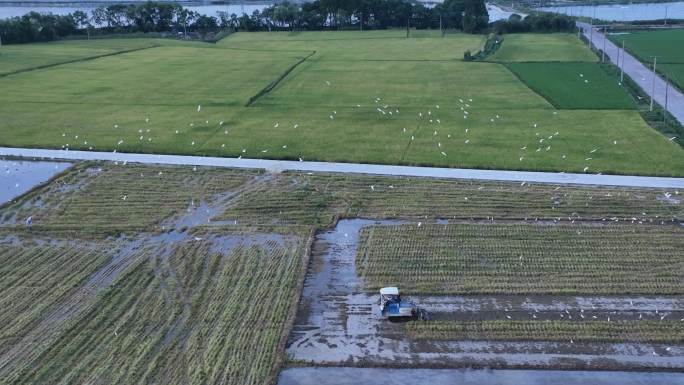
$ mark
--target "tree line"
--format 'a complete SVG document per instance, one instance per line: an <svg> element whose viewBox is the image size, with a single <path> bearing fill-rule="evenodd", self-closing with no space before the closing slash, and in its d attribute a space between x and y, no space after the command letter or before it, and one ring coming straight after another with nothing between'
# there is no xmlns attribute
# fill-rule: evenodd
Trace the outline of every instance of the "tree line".
<svg viewBox="0 0 684 385"><path fill-rule="evenodd" d="M476 33L488 29L489 19L484 0L447 0L431 8L410 0L317 0L303 3L279 2L260 11L256 10L251 14L240 15L219 11L216 16L203 15L174 3L149 2L134 4L115 4L98 7L89 14L79 11L66 15L40 14L33 11L23 16L0 20L0 42L6 44L56 40L71 35L149 32L176 33L186 36L190 33L204 34L221 30L240 31L382 29L390 28L445 29L461 30L468 33ZM571 23L574 29L574 22L570 17L556 16L550 22L547 15L534 18L535 23L529 23L525 20L516 20L495 24L500 32L546 31L554 28L567 29ZM554 20L566 18L562 23Z"/></svg>

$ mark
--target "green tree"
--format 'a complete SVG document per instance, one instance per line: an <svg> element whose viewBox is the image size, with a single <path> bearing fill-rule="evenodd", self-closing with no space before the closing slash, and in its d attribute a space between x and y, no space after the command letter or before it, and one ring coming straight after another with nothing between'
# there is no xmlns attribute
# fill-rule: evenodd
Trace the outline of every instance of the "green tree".
<svg viewBox="0 0 684 385"><path fill-rule="evenodd" d="M463 7L463 15L462 28L464 32L471 33L475 33L487 28L489 17L484 0L464 0Z"/></svg>

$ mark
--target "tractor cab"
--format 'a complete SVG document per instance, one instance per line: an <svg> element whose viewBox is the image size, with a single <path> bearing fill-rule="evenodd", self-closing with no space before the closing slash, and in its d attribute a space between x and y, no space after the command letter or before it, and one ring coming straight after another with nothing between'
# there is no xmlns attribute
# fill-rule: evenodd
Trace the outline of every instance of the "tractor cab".
<svg viewBox="0 0 684 385"><path fill-rule="evenodd" d="M380 296L379 303L381 316L385 318L414 317L416 314L416 307L412 302L402 299L399 293L399 289L396 287L386 287L380 289Z"/></svg>

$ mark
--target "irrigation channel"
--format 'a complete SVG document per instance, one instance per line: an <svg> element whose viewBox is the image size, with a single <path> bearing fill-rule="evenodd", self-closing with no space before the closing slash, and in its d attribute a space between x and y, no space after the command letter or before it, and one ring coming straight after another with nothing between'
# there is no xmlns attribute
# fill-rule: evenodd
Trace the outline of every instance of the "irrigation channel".
<svg viewBox="0 0 684 385"><path fill-rule="evenodd" d="M34 161L3 159L0 158L0 205L20 196L36 186L48 181L54 176L70 167L72 163L49 161Z"/></svg>
<svg viewBox="0 0 684 385"><path fill-rule="evenodd" d="M562 368L598 368L606 370L635 370L642 368L684 370L684 346L637 343L587 343L567 342L413 341L405 335L402 324L381 319L377 313L377 294L364 292L356 270L355 261L360 229L370 225L391 225L411 222L359 219L342 219L335 228L319 232L312 246L312 254L295 323L287 345L288 356L296 361L314 366L405 367L455 368L470 367L557 369ZM609 297L571 296L550 296L480 295L472 296L411 297L435 319L467 319L474 320L497 319L507 315L514 319L558 319L559 313L627 319L638 316L654 318L666 313L684 318L684 297L613 296ZM331 381L313 382L306 379L319 374L299 368L284 370L280 385L317 383L344 384L334 370L327 377ZM356 384L381 384L374 375L359 371L364 374ZM408 372L419 383L425 372ZM610 384L628 384L616 376ZM478 381L479 375L459 377ZM488 374L489 380L497 379L498 374ZM345 378L357 378L356 372ZM535 382L509 382L513 384Z"/></svg>

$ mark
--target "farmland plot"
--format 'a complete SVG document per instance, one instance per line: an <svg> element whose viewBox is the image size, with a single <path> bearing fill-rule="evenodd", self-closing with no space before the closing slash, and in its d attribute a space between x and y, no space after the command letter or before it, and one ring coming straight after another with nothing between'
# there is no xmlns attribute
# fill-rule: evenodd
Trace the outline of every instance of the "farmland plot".
<svg viewBox="0 0 684 385"><path fill-rule="evenodd" d="M684 325L680 320L657 321L617 321L595 320L581 321L489 321L409 323L406 328L408 335L413 339L442 340L492 340L525 341L535 340L540 341L607 342L639 342L680 344L684 343Z"/></svg>
<svg viewBox="0 0 684 385"><path fill-rule="evenodd" d="M680 257L684 244L684 232L677 226L639 226L584 224L548 224L476 224L371 226L362 230L361 241L356 260L359 274L368 290L376 290L389 282L400 286L407 292L425 294L627 294L683 294L684 262Z"/></svg>
<svg viewBox="0 0 684 385"><path fill-rule="evenodd" d="M100 295L92 307L31 360L23 360L1 376L13 383L45 383L105 381L109 383L133 383L144 382L197 384L212 383L241 384L263 384L272 376L285 323L291 308L291 297L295 295L297 278L301 273L302 243L295 239L274 239L257 243L238 237L225 240L231 245L227 248L217 239L205 234L208 240L196 241L191 238L152 252Z"/></svg>
<svg viewBox="0 0 684 385"><path fill-rule="evenodd" d="M569 292L681 294L681 262L677 253L681 248L681 229L675 227L684 215L680 192L652 189L608 188L326 174L266 173L249 170L152 166L106 163L81 163L43 186L0 208L0 285L9 298L0 298L0 305L10 310L0 318L9 323L0 340L0 377L6 383L189 383L266 384L284 359L282 348L300 293L298 288L306 268L309 235L346 217L397 218L394 223L412 223L388 227L387 237L362 238L360 247L373 251L372 257L386 265L355 265L358 236L349 227L328 233L329 239L344 242L343 247L311 246L313 259L333 249L346 268L331 264L328 271L346 271L379 286L371 278L394 280L411 292L453 293L460 283L456 265L475 283L467 288L473 292L511 290L524 293ZM322 350L364 352L357 343L417 339L422 350L445 343L455 328L448 319L422 325L396 325L377 331L372 305L376 299L361 288L345 297L351 313L340 312L339 296L325 299L338 316L361 321L354 330L310 337L311 348L302 357L319 356ZM634 329L633 341L661 341L659 334L680 332L645 323ZM410 280L378 246L403 257L411 265L424 264L417 280ZM519 326L519 330L539 330L560 339L584 326ZM533 342L507 356L511 365L526 363L525 349L544 350L549 346ZM464 243L480 256L471 267L453 256ZM669 311L679 306L670 296L639 305L648 312L651 303ZM401 351L401 359L408 362L433 353ZM634 357L620 357L619 344L605 348L623 364ZM607 342L625 339L608 328L604 328ZM466 241L454 244L452 235L463 236L462 228L470 228ZM537 270L550 275L562 269L569 273L539 280ZM421 247L437 258L417 261ZM346 290L355 291L348 280L334 280ZM22 221L33 214L34 228L26 229ZM322 320L344 329L337 316ZM311 262L311 275L319 271L320 260ZM389 342L377 354L394 353ZM564 302L576 307L582 301L566 297ZM392 275L382 277L375 269L384 269ZM485 282L493 271L502 276ZM453 350L454 363L464 354ZM631 274L640 274L641 280L628 280ZM537 257L524 259L521 267L519 254ZM330 289L330 280L323 280L322 288ZM521 305L519 321L527 320ZM546 363L552 356L547 354L538 361ZM415 233L419 221L425 233ZM542 252L543 248L556 256L555 260ZM491 317L471 321L495 322ZM311 333L311 323L300 329ZM500 355L488 350L494 361Z"/></svg>
<svg viewBox="0 0 684 385"><path fill-rule="evenodd" d="M653 223L678 223L684 216L684 206L679 203L683 192L651 189L582 187L574 186L557 186L541 184L519 184L461 180L452 181L404 177L360 176L285 173L270 182L246 194L216 218L224 220L240 219L242 223L258 224L289 223L329 225L335 216L347 217L433 219L497 219L575 221L586 220Z"/></svg>
<svg viewBox="0 0 684 385"><path fill-rule="evenodd" d="M292 159L449 167L680 176L684 171L684 158L678 146L651 128L636 111L614 110L628 106L614 87L599 87L608 83L597 78L596 88L584 87L560 96L556 104L577 109L559 111L500 64L515 61L555 60L596 61L595 56L572 34L511 35L505 39L501 53L512 43L515 57L496 62L463 62L463 51L479 49L484 36L451 33L443 37L433 31L418 31L408 39L401 30L380 31L235 33L215 45L152 40L153 48L72 63L0 77L0 119L0 144L7 146L282 159ZM12 48L25 68L48 61L53 45L28 45ZM86 49L111 49L115 42L92 41L73 44ZM619 98L609 104L606 97L595 97L588 88ZM132 48L142 42L130 38Z"/></svg>
<svg viewBox="0 0 684 385"><path fill-rule="evenodd" d="M597 57L577 38L576 34L566 33L534 34L525 33L521 34L509 34L505 35L503 45L488 59L493 61L506 62L597 62Z"/></svg>
<svg viewBox="0 0 684 385"><path fill-rule="evenodd" d="M115 233L123 231L134 231L160 229L162 221L184 211L198 207L204 202L212 200L217 194L229 192L260 173L255 171L235 171L204 168L126 165L109 163L95 164L86 163L76 166L73 171L61 176L52 183L30 193L21 201L6 207L0 213L0 223L13 224L23 224L23 220L29 216L33 216L34 230L44 229L59 232Z"/></svg>
<svg viewBox="0 0 684 385"><path fill-rule="evenodd" d="M610 75L597 63L574 62L570 63L541 63L508 63L507 67L513 71L520 79L537 92L545 97L553 104L559 108L568 109L617 109L628 110L637 108L635 102L629 95L625 89L619 85L619 78Z"/></svg>

